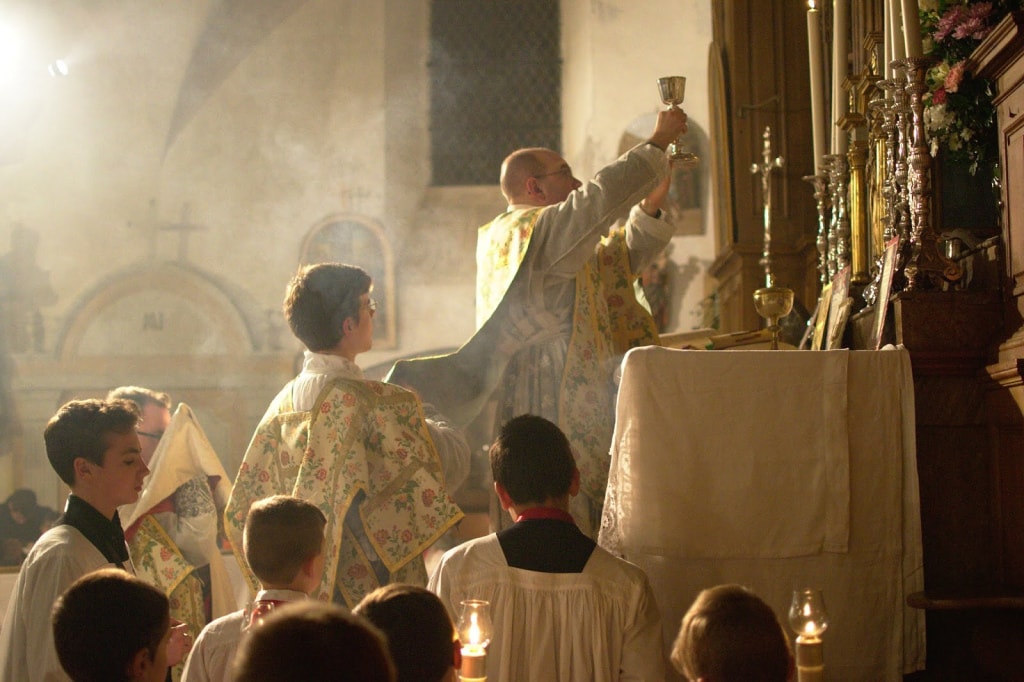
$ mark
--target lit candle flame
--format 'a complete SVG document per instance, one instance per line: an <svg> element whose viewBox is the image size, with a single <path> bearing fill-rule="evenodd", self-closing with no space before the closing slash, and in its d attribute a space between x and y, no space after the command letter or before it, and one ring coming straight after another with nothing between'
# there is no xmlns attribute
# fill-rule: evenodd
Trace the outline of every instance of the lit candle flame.
<svg viewBox="0 0 1024 682"><path fill-rule="evenodd" d="M471 619L470 626L468 630L469 643L475 645L479 645L482 640L482 633L477 621L478 617L476 613L472 613L470 617Z"/></svg>

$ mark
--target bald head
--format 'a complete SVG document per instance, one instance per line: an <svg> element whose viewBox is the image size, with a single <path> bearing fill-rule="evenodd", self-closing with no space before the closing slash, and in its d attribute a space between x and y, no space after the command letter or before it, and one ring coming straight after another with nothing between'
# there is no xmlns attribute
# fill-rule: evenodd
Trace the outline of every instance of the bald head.
<svg viewBox="0 0 1024 682"><path fill-rule="evenodd" d="M526 196L526 183L529 178L544 173L545 169L543 155L557 155L552 150L534 147L536 148L526 148L515 151L504 160L501 168L500 187L508 203L524 203L518 199Z"/></svg>
<svg viewBox="0 0 1024 682"><path fill-rule="evenodd" d="M525 148L517 151L508 156L502 165L500 182L502 191L509 204L522 204L534 206L547 206L563 202L571 192L582 185L573 175L568 164L558 153L546 148Z"/></svg>

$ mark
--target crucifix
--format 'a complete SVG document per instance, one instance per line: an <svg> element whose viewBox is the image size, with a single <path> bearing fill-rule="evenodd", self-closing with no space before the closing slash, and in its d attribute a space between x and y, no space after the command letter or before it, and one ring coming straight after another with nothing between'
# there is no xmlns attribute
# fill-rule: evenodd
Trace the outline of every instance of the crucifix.
<svg viewBox="0 0 1024 682"><path fill-rule="evenodd" d="M763 256L760 262L763 266L765 271L765 287L774 287L774 277L771 270L771 207L772 203L771 182L771 174L773 170L784 167L784 160L780 155L772 158L771 141L771 126L766 126L763 135L763 163L752 163L751 168L751 174L761 174L763 206L764 236L765 235Z"/></svg>
<svg viewBox="0 0 1024 682"><path fill-rule="evenodd" d="M157 228L162 231L177 232L179 237L178 250L178 262L185 263L188 259L188 238L191 232L205 230L205 227L190 222L190 207L187 203L182 206L182 216L179 222L164 223Z"/></svg>

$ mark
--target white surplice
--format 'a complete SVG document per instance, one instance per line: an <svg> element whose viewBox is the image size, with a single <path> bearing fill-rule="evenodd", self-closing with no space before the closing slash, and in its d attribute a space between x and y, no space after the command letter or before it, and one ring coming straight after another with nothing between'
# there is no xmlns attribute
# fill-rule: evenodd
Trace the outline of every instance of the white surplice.
<svg viewBox="0 0 1024 682"><path fill-rule="evenodd" d="M51 620L51 615L54 603L75 580L96 569L116 567L78 530L70 525L58 525L43 534L35 544L23 564L12 592L11 599L0 633L0 659L3 664L1 682L46 682L71 680L60 665L55 648Z"/></svg>
<svg viewBox="0 0 1024 682"><path fill-rule="evenodd" d="M236 650L245 630L251 611L251 606L215 619L205 626L196 640L190 653L183 671L182 682L228 682L232 679L231 668ZM273 589L259 591L254 601L273 600L284 602L302 601L308 598L306 594L294 590Z"/></svg>
<svg viewBox="0 0 1024 682"><path fill-rule="evenodd" d="M651 587L643 571L596 546L582 573L545 573L509 567L495 534L469 541L445 553L427 588L438 594L456 620L462 599L483 599L490 602L494 636L487 649L487 678L494 680L544 680L548 682L606 682L633 680L662 681L665 669L660 616Z"/></svg>

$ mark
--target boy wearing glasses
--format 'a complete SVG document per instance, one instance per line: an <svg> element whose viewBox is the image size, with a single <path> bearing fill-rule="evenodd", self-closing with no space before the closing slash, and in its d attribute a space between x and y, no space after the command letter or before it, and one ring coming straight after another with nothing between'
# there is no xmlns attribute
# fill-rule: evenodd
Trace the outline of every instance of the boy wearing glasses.
<svg viewBox="0 0 1024 682"><path fill-rule="evenodd" d="M302 267L288 285L283 313L295 335L307 347L301 373L281 390L263 417L243 458L225 514L227 533L237 554L247 513L253 501L276 494L293 494L319 506L327 518L324 578L314 596L354 607L370 591L393 581L426 585L422 553L463 516L448 492L456 489L469 472L469 448L462 435L439 420L427 419L417 395L397 386L365 380L355 358L372 347L374 304L370 297L371 277L359 267L337 263L324 263ZM238 558L245 574L253 578L242 556Z"/></svg>
<svg viewBox="0 0 1024 682"><path fill-rule="evenodd" d="M235 599L218 540L218 524L231 485L228 476L189 407L182 403L171 417L172 400L168 394L139 386L121 386L110 391L106 398L132 401L138 408L141 416L137 429L143 459L152 471L138 504L122 509L126 538L139 576L165 592L170 600L172 617L188 624L193 635L197 635L209 621L235 610Z"/></svg>

